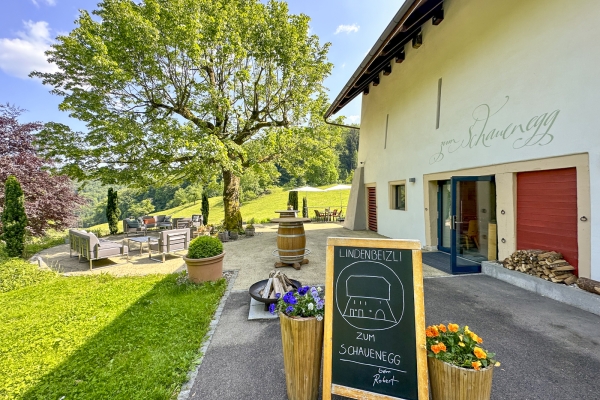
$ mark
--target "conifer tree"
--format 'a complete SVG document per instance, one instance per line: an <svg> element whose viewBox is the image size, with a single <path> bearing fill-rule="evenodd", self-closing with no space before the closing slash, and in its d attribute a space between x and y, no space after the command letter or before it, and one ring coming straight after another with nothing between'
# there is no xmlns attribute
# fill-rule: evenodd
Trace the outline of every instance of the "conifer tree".
<svg viewBox="0 0 600 400"><path fill-rule="evenodd" d="M7 254L11 257L18 257L23 255L25 238L27 223L27 217L25 212L24 199L24 195L19 182L15 177L11 175L7 179L5 183L5 197L4 206L1 218L2 224L2 239L5 241Z"/></svg>
<svg viewBox="0 0 600 400"><path fill-rule="evenodd" d="M292 205L292 206L294 210L298 210L298 192L294 191L290 191L288 197L288 204Z"/></svg>
<svg viewBox="0 0 600 400"><path fill-rule="evenodd" d="M108 222L110 234L114 235L118 233L118 227L119 219L121 212L118 206L118 192L109 187L107 197L106 215Z"/></svg>
<svg viewBox="0 0 600 400"><path fill-rule="evenodd" d="M203 190L202 195L202 199L201 210L203 217L203 222L206 226L208 224L209 210L209 202L207 194L206 195L206 190Z"/></svg>

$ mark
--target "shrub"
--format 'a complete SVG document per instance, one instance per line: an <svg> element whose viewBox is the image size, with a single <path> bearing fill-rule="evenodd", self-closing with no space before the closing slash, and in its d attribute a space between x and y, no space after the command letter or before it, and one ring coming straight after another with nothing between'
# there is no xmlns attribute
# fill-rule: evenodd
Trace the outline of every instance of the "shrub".
<svg viewBox="0 0 600 400"><path fill-rule="evenodd" d="M190 242L188 253L187 257L194 259L206 258L216 256L223 253L223 247L222 243L218 238L210 236L199 236Z"/></svg>
<svg viewBox="0 0 600 400"><path fill-rule="evenodd" d="M208 224L209 210L209 201L208 196L205 189L204 191L203 189L201 205L201 210L203 217L203 222L205 225Z"/></svg>
<svg viewBox="0 0 600 400"><path fill-rule="evenodd" d="M106 214L109 227L110 234L113 235L117 234L119 229L118 225L121 211L118 207L118 192L109 187L108 194L106 210Z"/></svg>
<svg viewBox="0 0 600 400"><path fill-rule="evenodd" d="M9 257L23 256L25 238L27 223L27 218L24 205L24 195L18 180L13 176L9 176L6 181L5 186L5 196L4 207L1 218L3 231L2 238L6 243L6 251Z"/></svg>
<svg viewBox="0 0 600 400"><path fill-rule="evenodd" d="M46 281L56 278L58 274L54 272L40 270L37 264L33 264L21 259L13 258L4 262L0 262L0 293L7 292Z"/></svg>
<svg viewBox="0 0 600 400"><path fill-rule="evenodd" d="M288 205L291 205L295 211L296 210L298 209L298 192L296 191L290 191L288 197Z"/></svg>

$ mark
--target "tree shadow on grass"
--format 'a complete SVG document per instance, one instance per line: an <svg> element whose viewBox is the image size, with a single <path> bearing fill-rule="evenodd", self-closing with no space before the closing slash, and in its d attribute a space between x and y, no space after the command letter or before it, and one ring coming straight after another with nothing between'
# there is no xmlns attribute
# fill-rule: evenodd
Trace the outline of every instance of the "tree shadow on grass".
<svg viewBox="0 0 600 400"><path fill-rule="evenodd" d="M21 397L27 399L167 399L174 397L185 380L193 362L198 356L198 350L226 285L223 279L216 284L194 285L189 284L177 285L177 275L168 275L115 319L104 329L89 339L62 363L41 378L39 382Z"/></svg>

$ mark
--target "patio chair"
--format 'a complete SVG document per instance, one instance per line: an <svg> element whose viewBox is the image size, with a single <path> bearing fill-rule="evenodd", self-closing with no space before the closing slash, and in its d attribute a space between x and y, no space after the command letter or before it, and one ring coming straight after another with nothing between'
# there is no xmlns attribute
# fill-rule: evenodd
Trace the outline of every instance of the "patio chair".
<svg viewBox="0 0 600 400"><path fill-rule="evenodd" d="M190 227L199 227L203 225L203 216L201 215L192 215Z"/></svg>
<svg viewBox="0 0 600 400"><path fill-rule="evenodd" d="M102 239L98 239L95 234L81 230L70 229L69 231L70 247L70 256L72 256L72 252L77 252L80 262L82 257L83 258L89 261L90 270L92 270L92 261L117 256L124 256L128 254L128 246L123 244L118 243Z"/></svg>
<svg viewBox="0 0 600 400"><path fill-rule="evenodd" d="M190 242L190 231L188 227L183 229L166 230L160 231L157 241L151 241L149 244L149 258L152 260L164 263L166 254L172 254L179 251L187 250ZM152 255L152 251L155 251L161 254L161 259L153 258ZM184 256L182 255L174 254L178 256Z"/></svg>
<svg viewBox="0 0 600 400"><path fill-rule="evenodd" d="M317 222L321 222L324 221L324 217L318 210L314 210L315 214L315 219Z"/></svg>
<svg viewBox="0 0 600 400"><path fill-rule="evenodd" d="M137 235L146 235L147 231L146 226L138 220L127 218L123 220L123 230L128 238L129 234Z"/></svg>

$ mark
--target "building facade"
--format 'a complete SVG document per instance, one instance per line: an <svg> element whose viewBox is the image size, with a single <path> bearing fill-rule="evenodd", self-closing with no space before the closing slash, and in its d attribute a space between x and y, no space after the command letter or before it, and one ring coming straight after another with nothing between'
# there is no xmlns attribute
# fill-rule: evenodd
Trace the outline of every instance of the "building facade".
<svg viewBox="0 0 600 400"><path fill-rule="evenodd" d="M426 249L445 251L452 255L454 272L470 272L483 260L503 259L518 249L539 249L560 251L577 270L578 276L600 280L600 245L600 223L591 217L600 211L600 184L591 184L600 180L600 79L597 68L600 63L599 26L600 2L593 0L527 0L478 1L474 0L417 1L407 0L328 111L327 117L338 111L355 96L363 96L358 161L346 222L349 229L370 229L392 238L420 239Z"/></svg>

